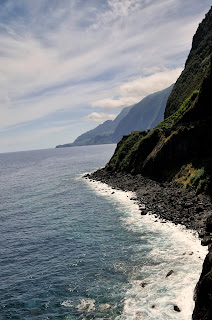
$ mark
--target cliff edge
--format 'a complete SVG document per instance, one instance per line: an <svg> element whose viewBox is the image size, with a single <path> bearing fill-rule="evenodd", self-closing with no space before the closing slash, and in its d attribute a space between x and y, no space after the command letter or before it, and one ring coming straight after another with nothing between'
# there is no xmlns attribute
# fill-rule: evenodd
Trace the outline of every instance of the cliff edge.
<svg viewBox="0 0 212 320"><path fill-rule="evenodd" d="M168 99L165 114L165 119L153 129L149 131L140 131L124 136L118 144L114 154L104 170L109 176L114 175L121 174L146 177L158 182L162 185L169 183L170 189L173 184L177 184L189 192L192 190L198 195L205 194L212 196L212 87L212 8L211 8L198 28L194 36L191 50L185 65L185 68L175 85ZM202 215L204 211L200 211L198 219L203 220L206 225L201 235L203 245L208 245L209 252L205 259L202 272L195 291L195 308L193 314L193 320L212 320L212 223L211 212L207 212L207 217ZM193 214L189 210L188 214L190 219L194 220ZM204 219L208 218L207 223ZM179 215L179 220L182 220Z"/></svg>
<svg viewBox="0 0 212 320"><path fill-rule="evenodd" d="M198 73L202 66L203 61L199 57L198 45L197 40L198 38L201 47L202 43L206 43L207 47L204 51L204 71L199 78L199 83L194 78L192 89L188 92L184 93L183 98L181 92L184 89L178 84L184 81L185 74L189 74L190 64L187 62L184 70L173 89L170 97L174 94L179 95L183 101L179 107L177 101L174 108L170 108L170 98L168 99L165 115L169 115L151 131L136 132L126 136L119 142L113 156L105 169L111 172L125 172L133 174L140 173L145 176L160 181L176 181L181 184L186 188L195 188L198 193L205 193L212 194L212 120L212 59L211 55L212 29L208 31L207 27L211 25L212 21L212 8L200 25L194 38L193 45L189 57L195 58L195 54L198 54L195 61L199 61L195 66L194 72ZM205 52L207 52L207 58L205 58ZM206 32L199 32L204 29Z"/></svg>

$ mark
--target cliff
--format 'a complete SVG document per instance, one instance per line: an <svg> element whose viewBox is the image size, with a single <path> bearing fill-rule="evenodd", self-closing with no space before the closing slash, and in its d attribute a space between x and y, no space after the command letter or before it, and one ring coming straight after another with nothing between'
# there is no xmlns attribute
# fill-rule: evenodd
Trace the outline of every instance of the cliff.
<svg viewBox="0 0 212 320"><path fill-rule="evenodd" d="M108 120L98 126L92 130L86 132L78 137L73 143L69 143L64 145L59 145L55 147L57 148L87 145L103 144L112 143L117 143L123 136L132 132L133 131L151 129L160 122L163 118L166 105L168 97L174 85L170 86L170 87L155 93L149 95L136 104L132 106L124 108L117 117L113 120Z"/></svg>
<svg viewBox="0 0 212 320"><path fill-rule="evenodd" d="M148 132L144 131L136 132L126 136L119 142L112 158L106 166L105 170L109 175L126 174L130 174L136 176L140 174L144 177L150 178L158 182L167 183L171 182L170 186L176 183L188 191L195 190L197 194L208 194L211 198L212 194L212 140L212 7L202 22L199 26L193 39L192 48L185 65L185 68L175 85L168 99L165 114L165 119L152 130ZM205 212L202 210L198 219L204 220L209 217L201 236L203 237L202 244L209 246L209 252L203 265L203 270L195 290L195 308L193 314L193 320L212 320L212 228L207 227L212 220L211 216L211 211ZM193 214L189 218L193 220L197 218ZM180 216L178 221L183 221ZM183 217L184 212L180 213ZM188 211L188 215L192 212Z"/></svg>
<svg viewBox="0 0 212 320"><path fill-rule="evenodd" d="M112 136L116 128L121 121L128 113L132 107L133 106L128 106L130 107L125 107L114 120L108 120L104 122L105 123L99 125L95 128L84 133L78 137L77 138L74 142L56 146L56 148L68 147L77 146L88 145L104 143L103 144L109 143L113 143Z"/></svg>
<svg viewBox="0 0 212 320"><path fill-rule="evenodd" d="M212 318L212 246L210 243L209 246L209 252L207 255L203 264L202 273L201 272L200 278L195 289L195 293L194 298L195 302L195 308L194 310L192 319L195 320L211 320ZM206 226L206 230L208 234L212 234L212 216L207 219Z"/></svg>
<svg viewBox="0 0 212 320"><path fill-rule="evenodd" d="M198 28L196 33L193 38L192 47L186 62L185 64L185 68L181 75L177 81L168 99L168 100L165 112L165 119L172 114L182 105L183 101L191 95L194 90L199 90L201 86L206 73L207 73L212 50L212 9L206 15L205 19L201 22Z"/></svg>
<svg viewBox="0 0 212 320"><path fill-rule="evenodd" d="M164 114L165 109L168 97L172 90L173 86L173 85L163 90L154 93L149 95L133 106L129 112L119 123L113 134L113 141L117 143L123 136L128 134L134 131L151 129L155 127L159 122L163 120Z"/></svg>
<svg viewBox="0 0 212 320"><path fill-rule="evenodd" d="M192 90L197 87L199 89L192 91L190 95L186 97L179 107L177 101L174 110L170 105L171 98L168 99L165 115L170 114L150 132L134 133L123 138L119 143L113 157L105 168L110 171L121 171L134 174L140 173L143 175L159 181L176 181L182 183L186 188L195 187L198 192L206 192L211 193L212 169L212 152L211 148L212 140L212 134L211 130L212 126L212 63L210 54L204 64L204 74L196 87L192 87ZM189 73L190 67L189 61L194 58L194 50L199 47L196 39L199 39L200 44L205 43L205 36L207 41L207 48L203 51L208 53L211 49L210 44L212 41L212 31L209 37L206 26L211 25L212 15L212 9L206 16L206 17L200 25L194 38L192 49L184 70L173 89L170 98L173 94L179 94L183 100L181 93L182 87L178 84L184 81L185 74ZM201 69L202 61L200 60L196 67L196 74ZM199 32L202 30L207 30L204 32Z"/></svg>

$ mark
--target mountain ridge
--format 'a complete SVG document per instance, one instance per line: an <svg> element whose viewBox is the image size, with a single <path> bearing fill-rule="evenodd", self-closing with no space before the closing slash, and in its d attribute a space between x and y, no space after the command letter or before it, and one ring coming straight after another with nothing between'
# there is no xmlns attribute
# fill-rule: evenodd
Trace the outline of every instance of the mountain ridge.
<svg viewBox="0 0 212 320"><path fill-rule="evenodd" d="M118 116L113 120L108 120L91 130L82 134L72 143L61 145L56 146L56 148L68 147L77 146L97 144L116 143L125 135L133 131L151 129L158 123L163 119L166 103L169 95L173 87L173 84L167 88L151 94L147 96L139 102L132 106L126 107L122 110Z"/></svg>

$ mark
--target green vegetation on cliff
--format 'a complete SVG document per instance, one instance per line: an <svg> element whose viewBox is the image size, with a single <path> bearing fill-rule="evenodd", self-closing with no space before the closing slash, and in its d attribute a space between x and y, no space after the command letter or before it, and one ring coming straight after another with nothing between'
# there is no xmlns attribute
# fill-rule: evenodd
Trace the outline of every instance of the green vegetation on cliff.
<svg viewBox="0 0 212 320"><path fill-rule="evenodd" d="M164 181L177 181L182 184L187 188L194 187L198 193L205 192L212 192L212 106L212 62L211 53L205 61L205 70L207 70L199 81L198 88L186 95L180 106L176 106L168 116L153 129L145 134L130 135L119 143L113 157L107 165L107 170L114 171L122 171L134 174L140 173L153 179ZM209 24L208 19L212 19L212 15L208 13L206 21L201 25L205 31L204 23ZM200 67L198 63L195 66L197 74L203 63L200 61ZM184 79L185 71L178 79L178 84ZM199 39L200 43L205 43L205 40L200 37ZM189 63L184 70L189 73ZM207 34L201 33L202 36L208 38ZM181 95L181 87L179 87L179 95ZM174 87L177 95L178 90ZM169 110L169 104L166 105ZM197 43L195 47L199 47ZM119 151L124 150L124 152Z"/></svg>
<svg viewBox="0 0 212 320"><path fill-rule="evenodd" d="M198 90L195 90L191 95L190 97L186 99L178 110L170 116L156 126L156 128L161 129L170 129L172 128L178 123L182 120L183 120L183 115L184 117L185 113L192 109L197 101L199 92Z"/></svg>
<svg viewBox="0 0 212 320"><path fill-rule="evenodd" d="M211 132L212 124L212 120L209 109L201 104L204 97L203 93L206 94L209 89L208 82L211 77L211 72L199 91L194 91L189 98L186 99L178 110L173 114L160 123L152 130L147 133L142 132L127 136L119 143L113 156L107 166L107 170L114 171L123 171L134 174L140 173L153 179L170 181L174 180L184 184L187 187L195 187L199 193L209 190L211 185L212 167L212 152L211 148L212 142L212 136ZM209 99L206 106L211 105L212 100ZM182 170L183 167L187 168L190 164L190 170Z"/></svg>
<svg viewBox="0 0 212 320"><path fill-rule="evenodd" d="M112 171L122 171L133 174L141 173L143 175L159 181L176 181L182 184L186 188L195 188L198 193L207 192L212 194L212 88L212 8L199 27L193 39L192 48L186 63L185 68L175 85L168 99L165 114L165 119L149 132L138 132L123 138L118 145L113 156L107 166L107 170Z"/></svg>
<svg viewBox="0 0 212 320"><path fill-rule="evenodd" d="M185 68L176 83L168 99L167 106L165 112L165 118L169 116L175 112L182 104L185 99L190 96L193 91L199 90L207 73L209 68L212 49L212 9L210 9L205 18L200 24L195 35L194 35L192 44L192 48L189 55L185 65Z"/></svg>
<svg viewBox="0 0 212 320"><path fill-rule="evenodd" d="M159 123L155 128L147 133L144 131L138 132L124 137L118 144L115 152L107 167L108 170L125 171L133 173L141 173L144 163L147 158L156 147L158 148L163 146L173 135L177 133L177 131L172 130L176 125L182 119L184 114L193 107L198 97L198 91L192 92L192 94L173 115Z"/></svg>

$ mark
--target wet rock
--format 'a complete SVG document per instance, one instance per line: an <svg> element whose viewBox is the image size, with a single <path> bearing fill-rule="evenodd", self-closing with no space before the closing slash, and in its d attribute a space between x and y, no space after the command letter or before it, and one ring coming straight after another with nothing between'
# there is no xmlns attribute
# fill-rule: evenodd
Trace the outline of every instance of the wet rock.
<svg viewBox="0 0 212 320"><path fill-rule="evenodd" d="M180 308L176 305L174 305L174 311L179 312L181 312Z"/></svg>
<svg viewBox="0 0 212 320"><path fill-rule="evenodd" d="M206 225L206 232L212 232L212 215L211 215L207 218Z"/></svg>
<svg viewBox="0 0 212 320"><path fill-rule="evenodd" d="M205 236L201 241L201 245L204 246L206 246L212 243L212 238L208 236Z"/></svg>
<svg viewBox="0 0 212 320"><path fill-rule="evenodd" d="M200 232L199 233L199 238L202 238L200 239L204 238L205 234L205 233L206 232L202 231Z"/></svg>
<svg viewBox="0 0 212 320"><path fill-rule="evenodd" d="M141 287L144 288L147 286L147 283L143 282L142 284L141 282Z"/></svg>
<svg viewBox="0 0 212 320"><path fill-rule="evenodd" d="M199 212L197 213L204 211L204 208L201 206L197 206L196 208L196 212Z"/></svg>
<svg viewBox="0 0 212 320"><path fill-rule="evenodd" d="M201 275L195 289L195 296L194 294L195 306L194 311L192 317L193 320L211 320L212 318L212 250L210 250L206 257L204 261Z"/></svg>
<svg viewBox="0 0 212 320"><path fill-rule="evenodd" d="M167 273L166 278L173 274L174 272L175 271L171 270Z"/></svg>
<svg viewBox="0 0 212 320"><path fill-rule="evenodd" d="M139 204L139 208L142 209L146 209L146 205L144 204Z"/></svg>
<svg viewBox="0 0 212 320"><path fill-rule="evenodd" d="M211 199L206 196L199 198L193 190L181 190L177 183L164 183L161 185L159 183L143 177L141 175L133 176L129 174L112 173L104 169L101 169L96 172L87 176L90 180L103 182L116 189L127 191L135 191L137 202L141 211L141 215L145 215L152 210L155 220L162 219L165 221L170 221L177 225L184 224L186 228L198 231L201 238L207 237L212 238L212 206ZM204 273L204 275L201 279L198 291L198 298L196 301L196 307L193 320L212 320L212 271L209 272L212 268L208 269L209 274ZM211 241L208 245L209 250L212 250L212 244ZM167 277L174 273L172 269L167 275ZM204 318L205 313L207 313L208 318ZM190 252L185 254L190 255L194 253ZM140 286L145 288L145 284ZM176 308L176 313L180 311ZM145 208L141 205L146 204ZM207 310L204 309L207 304Z"/></svg>

